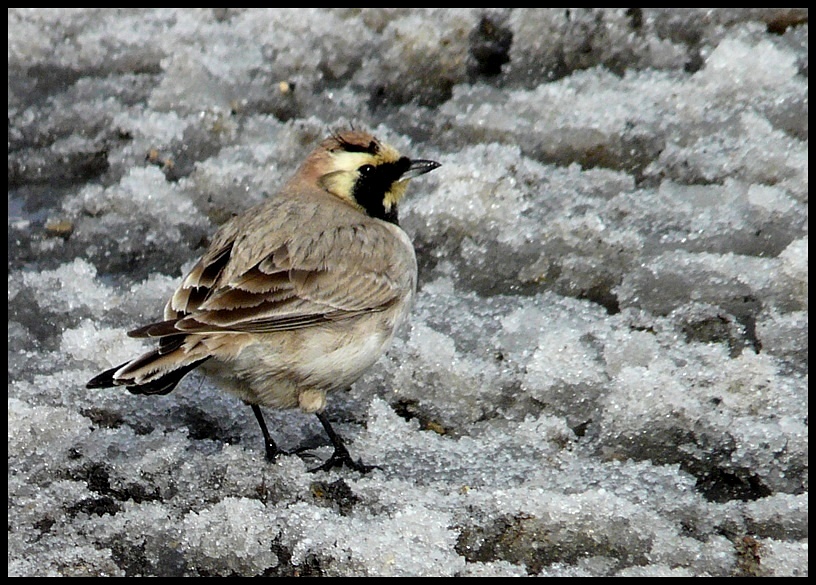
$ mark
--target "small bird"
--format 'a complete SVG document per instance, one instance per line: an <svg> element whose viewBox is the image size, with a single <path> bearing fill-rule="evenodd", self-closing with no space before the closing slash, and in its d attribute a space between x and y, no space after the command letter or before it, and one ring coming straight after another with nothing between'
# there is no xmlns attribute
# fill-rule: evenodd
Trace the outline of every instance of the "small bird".
<svg viewBox="0 0 816 585"><path fill-rule="evenodd" d="M133 394L168 394L188 372L199 367L252 408L264 438L267 460L274 461L282 452L271 437L260 407L293 408L316 414L335 448L331 457L315 471L344 465L364 473L373 467L352 459L341 437L333 429L324 411L327 392L348 387L385 352L410 310L416 289L417 265L413 244L398 224L398 205L411 179L440 167L432 160L410 159L365 131L349 130L335 133L320 143L277 194L225 223L214 236L211 244L165 305L163 320L129 331L130 337L158 339L158 348L99 374L87 383L88 389L124 386Z"/></svg>

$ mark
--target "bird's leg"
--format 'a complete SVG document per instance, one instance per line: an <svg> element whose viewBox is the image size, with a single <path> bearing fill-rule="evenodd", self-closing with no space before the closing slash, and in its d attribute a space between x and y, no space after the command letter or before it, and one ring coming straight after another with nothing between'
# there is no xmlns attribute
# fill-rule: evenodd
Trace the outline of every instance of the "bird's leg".
<svg viewBox="0 0 816 585"><path fill-rule="evenodd" d="M324 412L315 413L334 446L334 451L330 458L322 465L310 470L312 472L321 471L327 471L335 467L339 467L345 465L354 470L362 473L366 473L379 467L375 465L368 465L364 464L359 460L356 461L352 459L342 439L334 430Z"/></svg>
<svg viewBox="0 0 816 585"><path fill-rule="evenodd" d="M254 414L259 424L264 440L266 455L266 459L270 462L275 462L279 454L286 454L279 449L270 435L261 410L257 404L250 404Z"/></svg>

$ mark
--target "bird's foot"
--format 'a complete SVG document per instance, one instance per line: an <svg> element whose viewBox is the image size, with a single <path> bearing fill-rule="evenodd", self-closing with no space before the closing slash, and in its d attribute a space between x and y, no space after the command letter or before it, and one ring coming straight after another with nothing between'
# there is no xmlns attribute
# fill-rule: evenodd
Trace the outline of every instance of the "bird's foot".
<svg viewBox="0 0 816 585"><path fill-rule="evenodd" d="M381 469L381 466L364 464L361 460L353 460L347 449L344 447L337 447L329 459L319 466L309 470L309 472L328 471L336 467L340 467L345 466L353 470L364 474L376 469Z"/></svg>
<svg viewBox="0 0 816 585"><path fill-rule="evenodd" d="M293 454L292 452L280 449L275 445L265 444L265 457L268 463L276 463L280 456L288 456Z"/></svg>

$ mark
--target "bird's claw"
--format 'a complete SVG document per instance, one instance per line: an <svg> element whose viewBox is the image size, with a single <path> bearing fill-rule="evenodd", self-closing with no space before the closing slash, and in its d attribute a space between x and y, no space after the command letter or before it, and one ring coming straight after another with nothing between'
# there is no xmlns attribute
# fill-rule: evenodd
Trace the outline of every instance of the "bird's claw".
<svg viewBox="0 0 816 585"><path fill-rule="evenodd" d="M336 449L329 459L319 466L309 470L312 473L320 471L328 471L336 467L340 467L345 466L357 472L365 474L375 469L381 469L381 466L364 464L361 460L356 460L352 459L348 451L345 449Z"/></svg>

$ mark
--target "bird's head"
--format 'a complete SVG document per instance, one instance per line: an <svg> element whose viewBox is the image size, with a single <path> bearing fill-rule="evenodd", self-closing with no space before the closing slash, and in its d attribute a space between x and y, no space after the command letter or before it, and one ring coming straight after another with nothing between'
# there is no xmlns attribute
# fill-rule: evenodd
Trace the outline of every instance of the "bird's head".
<svg viewBox="0 0 816 585"><path fill-rule="evenodd" d="M411 159L402 155L394 148L366 132L355 130L336 133L326 139L309 155L301 168L300 172L316 182L319 187L357 207L370 216L398 224L397 203L404 196L409 180L438 168L440 164L431 160Z"/></svg>

